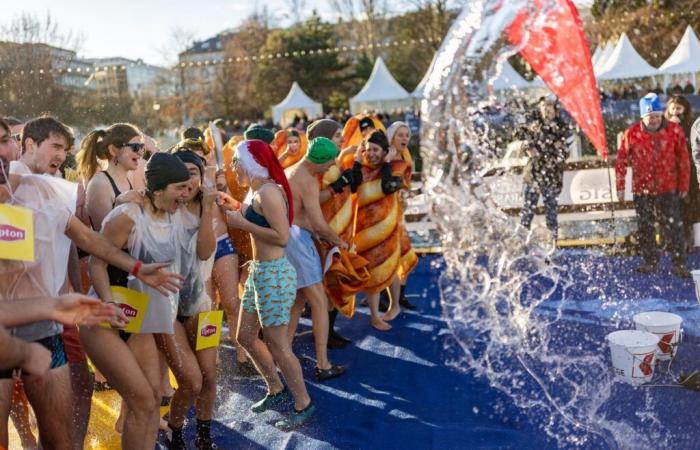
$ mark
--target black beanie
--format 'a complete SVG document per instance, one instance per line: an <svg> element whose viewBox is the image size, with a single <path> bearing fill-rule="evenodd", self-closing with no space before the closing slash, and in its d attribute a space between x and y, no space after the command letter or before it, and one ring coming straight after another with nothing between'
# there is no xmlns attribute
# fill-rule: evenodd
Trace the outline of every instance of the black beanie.
<svg viewBox="0 0 700 450"><path fill-rule="evenodd" d="M376 128L373 119L369 117L365 117L359 120L359 128L361 132L365 131L368 128Z"/></svg>
<svg viewBox="0 0 700 450"><path fill-rule="evenodd" d="M369 142L378 145L383 149L385 153L388 153L390 145L389 144L388 139L384 133L380 130L379 130L372 133L367 140Z"/></svg>
<svg viewBox="0 0 700 450"><path fill-rule="evenodd" d="M193 127L191 127L182 132L181 139L183 140L188 139L197 140L199 139L204 140L204 134L199 128Z"/></svg>
<svg viewBox="0 0 700 450"><path fill-rule="evenodd" d="M189 150L178 150L172 154L177 157L184 163L191 163L197 166L200 172L200 176L203 177L204 169L203 159L195 153Z"/></svg>
<svg viewBox="0 0 700 450"><path fill-rule="evenodd" d="M153 192L164 189L170 184L188 181L190 178L189 172L184 164L179 158L167 153L159 152L152 155L147 164L145 170L146 186L148 191Z"/></svg>

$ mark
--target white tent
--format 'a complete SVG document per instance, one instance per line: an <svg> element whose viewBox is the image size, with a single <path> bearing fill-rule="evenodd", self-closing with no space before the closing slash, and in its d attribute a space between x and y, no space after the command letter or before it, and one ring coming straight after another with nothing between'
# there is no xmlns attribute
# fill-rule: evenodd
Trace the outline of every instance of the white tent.
<svg viewBox="0 0 700 450"><path fill-rule="evenodd" d="M666 84L669 84L672 75L685 74L694 75L688 78L692 81L695 86L695 74L700 72L700 42L690 25L689 25L675 50L658 70L666 76Z"/></svg>
<svg viewBox="0 0 700 450"><path fill-rule="evenodd" d="M617 43L614 50L604 65L596 75L596 78L603 80L608 80L652 77L659 74L658 70L645 61L634 48L626 34L624 32Z"/></svg>
<svg viewBox="0 0 700 450"><path fill-rule="evenodd" d="M294 82L288 94L282 102L272 107L273 119L275 123L285 126L292 122L294 115L306 114L309 119L317 118L322 115L322 107L321 103L313 101L301 88L297 82Z"/></svg>
<svg viewBox="0 0 700 450"><path fill-rule="evenodd" d="M605 66L606 63L610 56L613 52L615 48L614 44L610 39L603 48L598 58L593 66L595 73L599 73Z"/></svg>
<svg viewBox="0 0 700 450"><path fill-rule="evenodd" d="M376 61L372 72L369 79L359 93L350 99L350 107L351 113L356 114L366 110L385 110L412 106L412 99L408 92L393 78L380 56Z"/></svg>
<svg viewBox="0 0 700 450"><path fill-rule="evenodd" d="M421 100L423 98L425 87L433 69L435 64L435 60L437 56L437 52L433 57L430 65L419 83L416 87L411 94L411 98L412 97L417 100Z"/></svg>
<svg viewBox="0 0 700 450"><path fill-rule="evenodd" d="M423 97L425 86L430 75L430 68L426 72L424 76L411 94L411 98L412 97L417 100L421 100Z"/></svg>
<svg viewBox="0 0 700 450"><path fill-rule="evenodd" d="M489 80L489 84L491 84L494 90L497 91L512 89L524 89L532 86L531 84L520 75L512 66L508 61L504 61L500 69L500 72L494 80Z"/></svg>
<svg viewBox="0 0 700 450"><path fill-rule="evenodd" d="M602 50L599 45L595 50L593 54L591 60L592 60L592 64L595 68L597 62L600 58L602 51Z"/></svg>

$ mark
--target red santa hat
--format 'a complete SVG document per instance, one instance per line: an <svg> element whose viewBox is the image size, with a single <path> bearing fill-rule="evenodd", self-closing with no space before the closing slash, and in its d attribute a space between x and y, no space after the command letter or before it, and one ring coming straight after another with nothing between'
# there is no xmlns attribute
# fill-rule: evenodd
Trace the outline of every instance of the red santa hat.
<svg viewBox="0 0 700 450"><path fill-rule="evenodd" d="M251 178L256 178L261 179L270 178L283 188L287 197L289 225L293 224L293 205L291 189L283 169L269 144L261 140L252 139L240 142L236 149L236 153L242 167Z"/></svg>

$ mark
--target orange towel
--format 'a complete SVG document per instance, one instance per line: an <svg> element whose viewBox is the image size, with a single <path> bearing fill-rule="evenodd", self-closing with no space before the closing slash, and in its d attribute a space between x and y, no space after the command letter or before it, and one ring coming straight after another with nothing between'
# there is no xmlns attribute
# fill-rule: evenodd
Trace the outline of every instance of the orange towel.
<svg viewBox="0 0 700 450"><path fill-rule="evenodd" d="M363 181L357 192L357 198L353 242L359 255L368 260L369 264L370 277L363 290L368 293L379 293L390 284L398 271L401 253L400 230L399 226L401 217L398 193L386 195L382 192L381 186L380 167L375 168L363 165L362 169ZM404 184L410 177L410 166L401 160L391 161L392 174L404 176Z"/></svg>
<svg viewBox="0 0 700 450"><path fill-rule="evenodd" d="M309 143L306 134L295 129L299 135L300 141L300 147L298 152L294 155L289 155L282 163L283 170L290 167L300 161L305 155L307 151ZM275 138L270 145L278 158L286 151L288 140L288 132L292 128L285 130L280 130L275 134Z"/></svg>
<svg viewBox="0 0 700 450"><path fill-rule="evenodd" d="M356 294L363 289L364 285L368 281L370 274L367 268L368 261L355 253L342 249L339 253L334 255L330 266L324 276L324 286L329 297L337 309L346 317L353 317L355 310L355 304Z"/></svg>

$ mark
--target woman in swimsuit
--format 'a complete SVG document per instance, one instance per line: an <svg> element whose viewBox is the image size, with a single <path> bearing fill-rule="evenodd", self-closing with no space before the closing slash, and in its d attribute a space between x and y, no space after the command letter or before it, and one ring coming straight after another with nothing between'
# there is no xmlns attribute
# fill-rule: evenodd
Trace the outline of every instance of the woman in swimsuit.
<svg viewBox="0 0 700 450"><path fill-rule="evenodd" d="M196 350L199 312L211 310L212 302L205 288L206 281L211 277L215 247L215 222L225 231L225 220L216 206L217 191L204 183L204 160L192 151L185 149L180 149L172 153L186 165L190 176L190 186L180 212L183 217L184 233L180 240L181 249L181 272L187 276L179 295L177 319L174 323L174 334L159 334L155 336L157 344L177 380L178 388L172 399L168 422L172 435L170 450L187 448L182 433L186 415L193 403L196 409L197 433L195 444L197 449L212 449L210 431L216 392L216 371L217 347Z"/></svg>
<svg viewBox="0 0 700 450"><path fill-rule="evenodd" d="M157 347L153 335L158 333L173 334L178 304L177 294L148 287L132 276L137 275L141 264L137 264L130 275L92 256L90 263L90 273L95 291L103 301L112 302L111 286L123 286L148 294L149 300L139 334L131 334L103 327L81 327L81 340L92 361L122 397L128 406L122 436L122 449L154 449L159 422L160 388L161 373ZM151 156L146 169L146 197L143 208L134 202L118 206L105 217L102 234L117 247L127 249L128 253L144 263L168 263L171 271L179 272L180 242L184 227L179 208L184 202L190 186L190 176L186 166L176 157L162 152Z"/></svg>
<svg viewBox="0 0 700 450"><path fill-rule="evenodd" d="M267 384L268 394L251 407L254 412L259 413L278 405L288 397L288 392L278 376L275 364L279 367L294 399L294 412L275 424L278 428L287 431L302 425L313 415L315 408L306 389L299 361L293 353L287 337L291 308L296 296L296 272L284 255L293 218L292 194L284 172L270 146L261 140L250 140L239 143L233 163L239 184L252 188L252 203L242 209L226 212L229 226L249 232L252 240L253 254L241 304L237 340L248 353ZM265 343L257 337L261 326Z"/></svg>
<svg viewBox="0 0 700 450"><path fill-rule="evenodd" d="M83 140L77 157L79 174L86 185L86 205L90 223L95 231L100 231L104 219L110 211L114 208L117 198L121 194L133 189L128 177L129 172L137 169L145 147L143 135L133 124L119 123L111 126L104 130L99 129L91 132ZM108 164L106 170L100 170L100 161L104 161Z"/></svg>

